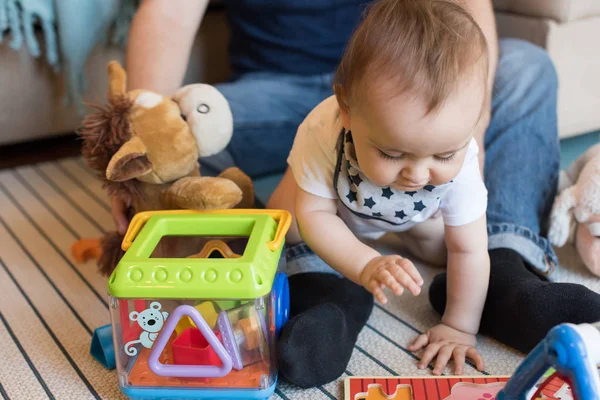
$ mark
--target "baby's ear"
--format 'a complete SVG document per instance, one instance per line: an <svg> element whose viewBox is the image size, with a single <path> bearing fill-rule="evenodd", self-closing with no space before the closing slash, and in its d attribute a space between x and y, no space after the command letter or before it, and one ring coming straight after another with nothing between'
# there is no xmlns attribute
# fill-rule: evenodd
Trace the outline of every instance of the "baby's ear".
<svg viewBox="0 0 600 400"><path fill-rule="evenodd" d="M334 84L333 88L340 111L340 115L343 126L346 131L350 131L351 129L350 117L348 101L347 96L347 90L343 85L339 84Z"/></svg>
<svg viewBox="0 0 600 400"><path fill-rule="evenodd" d="M153 166L146 156L147 152L146 147L139 137L135 136L127 142L114 154L109 163L106 170L106 178L110 181L117 182L121 182L136 178L151 172Z"/></svg>

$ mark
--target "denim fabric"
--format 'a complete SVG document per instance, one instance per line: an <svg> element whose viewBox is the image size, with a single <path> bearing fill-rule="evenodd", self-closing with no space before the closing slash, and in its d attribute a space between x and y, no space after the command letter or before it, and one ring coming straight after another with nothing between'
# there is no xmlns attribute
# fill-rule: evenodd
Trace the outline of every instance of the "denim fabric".
<svg viewBox="0 0 600 400"><path fill-rule="evenodd" d="M327 97L333 94L332 85L333 74L303 76L269 73L248 73L233 82L216 85L229 102L234 120L234 134L227 151L237 166L252 177L284 171L288 165L286 161L299 125L313 108ZM223 162L223 154L216 163ZM225 164L218 164L218 168L224 168ZM214 163L208 163L214 167Z"/></svg>
<svg viewBox="0 0 600 400"><path fill-rule="evenodd" d="M557 77L553 64L543 50L531 44L518 40L500 40L500 55L493 95L492 120L485 137L485 181L488 192L488 221L489 249L510 248L516 251L539 272L546 276L551 274L558 262L551 246L545 237L547 228L546 223L556 193L560 156L557 126Z"/></svg>
<svg viewBox="0 0 600 400"><path fill-rule="evenodd" d="M542 49L526 42L513 39L502 39L500 43L500 56L494 89L492 120L485 139L486 158L485 169L485 180L488 191L488 221L489 249L510 248L521 254L527 262L544 275L549 276L557 264L557 259L545 235L547 218L554 198L559 168L559 143L557 131L557 78L552 62ZM230 102L234 119L234 134L227 152L207 162L220 170L233 162L250 175L255 176L282 171L286 168L286 160L298 126L313 107L332 93L332 74L312 76L299 76L265 73L245 74L237 81L217 86ZM306 247L293 247L287 250L288 262L294 267L289 271L305 272L311 269L321 270L324 263Z"/></svg>
<svg viewBox="0 0 600 400"><path fill-rule="evenodd" d="M283 270L289 276L297 274L309 272L328 273L340 276L342 275L332 268L319 257L304 243L293 245L285 248L285 254L286 264Z"/></svg>

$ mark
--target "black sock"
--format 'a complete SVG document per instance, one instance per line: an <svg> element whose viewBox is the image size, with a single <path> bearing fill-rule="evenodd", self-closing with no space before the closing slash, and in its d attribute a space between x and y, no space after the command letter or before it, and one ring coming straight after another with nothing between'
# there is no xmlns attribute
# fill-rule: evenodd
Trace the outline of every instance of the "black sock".
<svg viewBox="0 0 600 400"><path fill-rule="evenodd" d="M343 374L348 363L359 333L366 323L373 308L373 296L363 288L346 279L335 275L323 273L303 273L289 277L290 293L290 310L291 318L283 328L278 343L278 361L281 374L287 380L303 388L313 387L331 382Z"/></svg>
<svg viewBox="0 0 600 400"><path fill-rule="evenodd" d="M487 335L524 353L531 351L545 336L551 328L561 323L592 323L600 320L600 295L579 284L547 282L529 270L521 256L511 249L496 249L489 252L491 269L490 283L481 323L480 332ZM429 291L430 302L438 313L443 314L446 303L446 272L435 277Z"/></svg>

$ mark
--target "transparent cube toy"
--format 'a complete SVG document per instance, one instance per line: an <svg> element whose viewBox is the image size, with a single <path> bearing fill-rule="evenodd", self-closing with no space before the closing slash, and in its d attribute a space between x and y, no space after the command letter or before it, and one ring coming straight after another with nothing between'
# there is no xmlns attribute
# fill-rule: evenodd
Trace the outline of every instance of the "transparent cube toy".
<svg viewBox="0 0 600 400"><path fill-rule="evenodd" d="M289 313L289 292L286 275L277 271L285 235L291 223L290 213L278 210L238 210L202 212L185 210L143 212L134 216L122 245L126 252L109 278L110 308L118 378L121 391L131 399L266 399L274 392L277 380L275 345L278 333L287 320Z"/></svg>

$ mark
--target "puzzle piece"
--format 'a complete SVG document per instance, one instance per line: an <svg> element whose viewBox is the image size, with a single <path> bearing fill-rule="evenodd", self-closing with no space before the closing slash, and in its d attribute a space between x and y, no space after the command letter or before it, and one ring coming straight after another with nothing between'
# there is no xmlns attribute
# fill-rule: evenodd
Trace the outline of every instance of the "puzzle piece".
<svg viewBox="0 0 600 400"><path fill-rule="evenodd" d="M451 395L444 400L496 400L496 396L505 385L505 383L477 384L461 382L453 386L451 390Z"/></svg>
<svg viewBox="0 0 600 400"><path fill-rule="evenodd" d="M411 385L405 385L401 384L396 386L396 391L391 395L387 395L383 389L381 385L377 384L369 384L367 393L359 393L355 396L355 400L413 400Z"/></svg>

